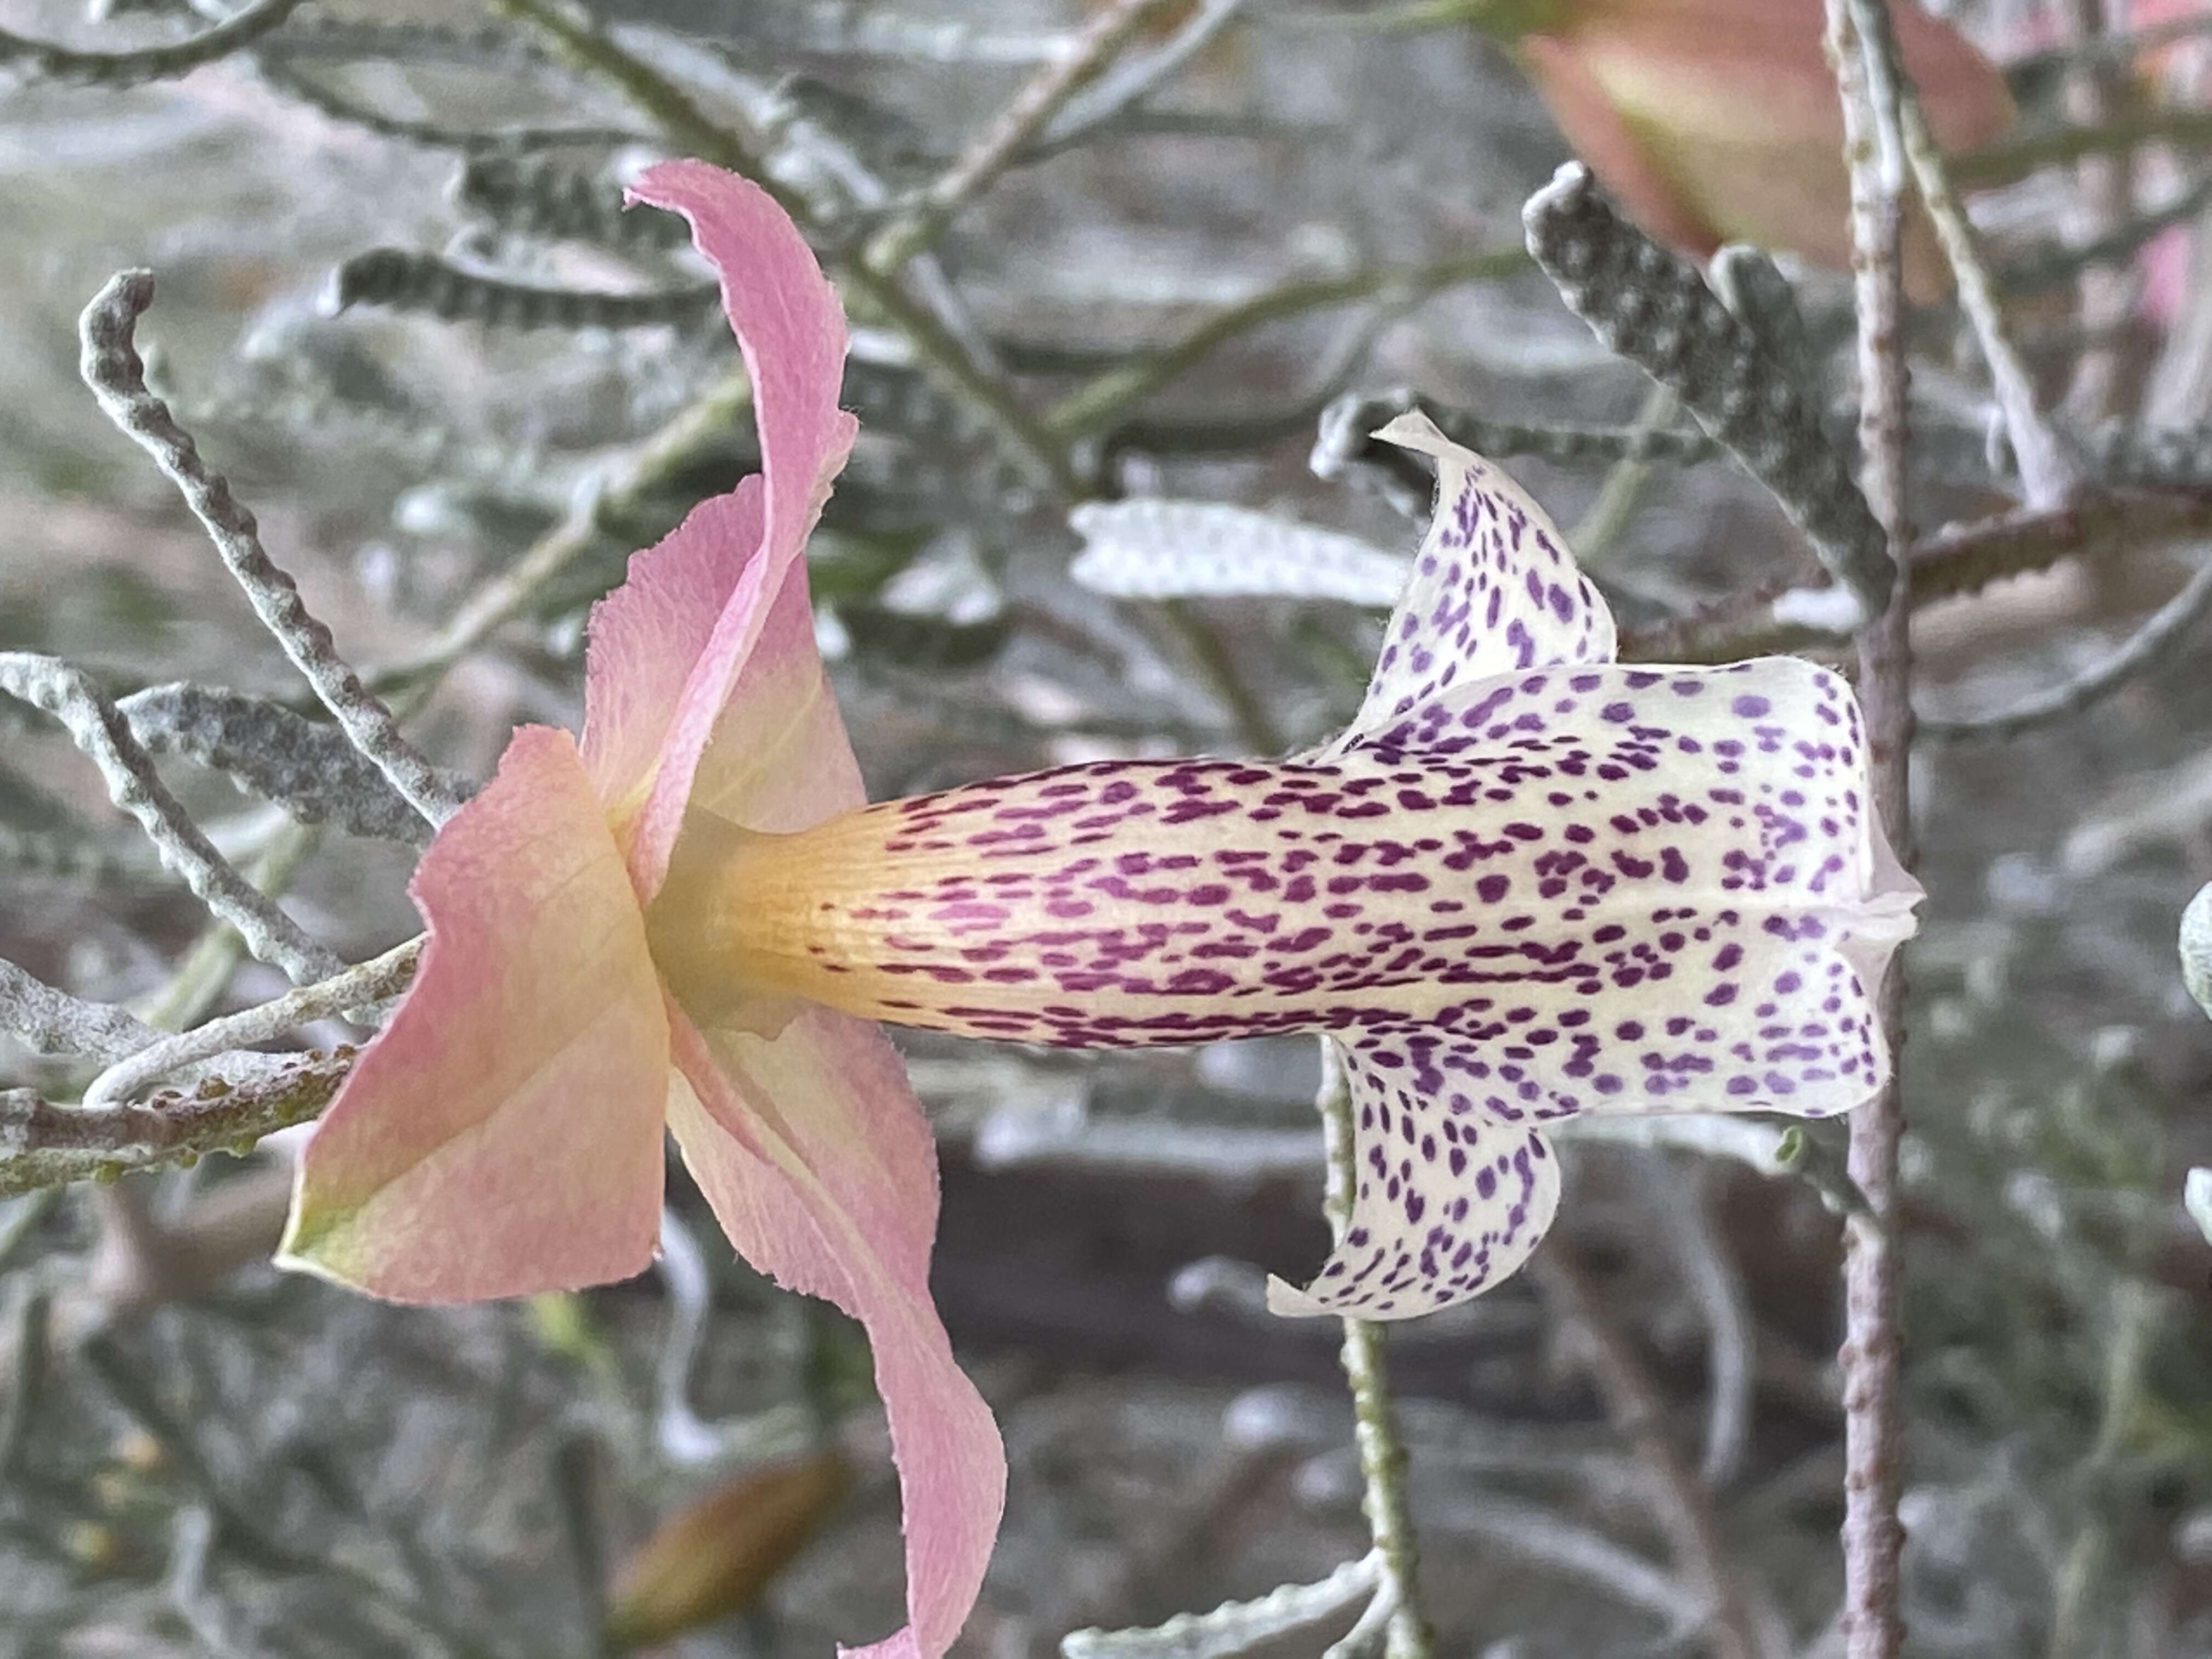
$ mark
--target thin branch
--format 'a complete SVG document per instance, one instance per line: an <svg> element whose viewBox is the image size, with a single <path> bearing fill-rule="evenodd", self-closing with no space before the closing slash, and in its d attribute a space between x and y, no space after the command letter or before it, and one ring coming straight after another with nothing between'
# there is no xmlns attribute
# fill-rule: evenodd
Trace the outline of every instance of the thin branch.
<svg viewBox="0 0 2212 1659"><path fill-rule="evenodd" d="M256 612L355 744L430 823L440 824L460 805L446 789L441 773L401 734L397 720L336 652L329 630L307 610L290 576L270 559L261 544L255 516L233 496L226 479L206 466L190 436L177 425L165 404L148 390L134 340L135 325L153 301L155 283L151 272L123 272L112 278L80 318L81 374L111 420L142 447L179 490Z"/></svg>
<svg viewBox="0 0 2212 1659"><path fill-rule="evenodd" d="M2212 558L2194 571L2188 582L2112 654L2084 672L1999 713L1974 717L1917 718L1917 729L1921 738L1946 742L2008 738L2056 722L2081 712L2155 665L2212 606Z"/></svg>
<svg viewBox="0 0 2212 1659"><path fill-rule="evenodd" d="M1872 1210L1845 1223L1845 1340L1839 1357L1844 1377L1845 1462L1843 1626L1847 1659L1897 1659L1905 1638L1900 1602L1902 1419L1899 1400L1899 1245L1893 1228L1903 1118L1900 1082L1904 975L1893 964L1880 991L1879 1013L1892 1056L1891 1073L1881 1092L1850 1115L1848 1168ZM1903 144L1896 106L1881 106L1881 92L1895 88L1896 63L1861 37L1856 19L1865 0L1826 0L1827 48L1841 102L1850 189L1864 489L1889 545L1905 549L1912 542L1907 499L1908 378L1902 332L1902 180L1891 158ZM1913 860L1907 791L1912 713L1910 701L1909 559L1899 563L1894 585L1859 635L1859 690L1867 727L1875 802L1899 860Z"/></svg>
<svg viewBox="0 0 2212 1659"><path fill-rule="evenodd" d="M2123 263L2169 228L2197 220L2212 203L2212 173L2206 174L2162 206L2131 216L2105 234L2073 246L2060 246L2021 257L1996 272L1996 285L2013 295L2028 294L2070 283L2086 266Z"/></svg>
<svg viewBox="0 0 2212 1659"><path fill-rule="evenodd" d="M313 1050L271 1074L236 1082L204 1079L191 1092L163 1091L143 1102L88 1108L57 1104L28 1090L0 1091L0 1198L83 1180L103 1180L224 1150L242 1155L264 1136L313 1118L330 1103L349 1071L356 1051L343 1045L328 1054Z"/></svg>
<svg viewBox="0 0 2212 1659"><path fill-rule="evenodd" d="M1750 1591L1733 1563L1713 1510L1698 1478L1667 1436L1663 1402L1626 1334L1606 1316L1598 1297L1563 1247L1539 1252L1530 1267L1557 1319L1580 1334L1580 1358L1601 1397L1615 1430L1627 1439L1645 1475L1652 1509L1677 1564L1705 1607L1706 1632L1715 1659L1765 1659L1769 1651Z"/></svg>
<svg viewBox="0 0 2212 1659"><path fill-rule="evenodd" d="M1568 543L1586 570L1601 568L1613 544L1632 520L1652 471L1650 462L1634 453L1624 453L1610 465L1595 498L1567 532ZM1680 413L1680 402L1672 389L1656 382L1650 386L1632 432L1658 432L1670 429Z"/></svg>
<svg viewBox="0 0 2212 1659"><path fill-rule="evenodd" d="M1243 0L1198 0L1177 31L1145 58L1117 64L1068 100L1024 155L1025 161L1039 160L1081 143L1135 110L1177 73L1232 20Z"/></svg>
<svg viewBox="0 0 2212 1659"><path fill-rule="evenodd" d="M2212 529L2212 494L2102 492L2053 512L2020 509L1945 526L1915 543L1907 602L1914 610L1974 592L2007 577L2048 568L2074 557L2089 560L2146 554L2202 540ZM1792 589L1773 585L1689 614L1626 631L1620 646L1623 659L1680 663L1724 662L1765 653L1803 649L1836 642L1834 631L1815 625L1809 618L1828 609L1829 589Z"/></svg>
<svg viewBox="0 0 2212 1659"><path fill-rule="evenodd" d="M1713 1217L1708 1165L1668 1158L1662 1166L1678 1178L1668 1186L1648 1185L1643 1189L1650 1212L1668 1239L1705 1321L1708 1334L1706 1431L1698 1475L1707 1487L1726 1486L1740 1473L1749 1434L1756 1370L1756 1345L1748 1295L1740 1270L1725 1247Z"/></svg>
<svg viewBox="0 0 2212 1659"><path fill-rule="evenodd" d="M1341 1358L1355 1410L1355 1435L1364 1484L1363 1506L1381 1564L1376 1596L1390 1606L1385 1659L1429 1659L1433 1637L1420 1606L1418 1583L1418 1545L1405 1489L1406 1459L1389 1386L1382 1330L1371 1322L1344 1318ZM1338 1241L1348 1226L1358 1176L1349 1082L1332 1038L1322 1037L1323 1080L1316 1103L1323 1122L1328 1174L1324 1207Z"/></svg>
<svg viewBox="0 0 2212 1659"><path fill-rule="evenodd" d="M29 77L122 88L179 76L244 48L280 27L297 8L301 0L253 0L252 3L219 24L179 42L113 52L76 50L0 31L0 64Z"/></svg>
<svg viewBox="0 0 2212 1659"><path fill-rule="evenodd" d="M1854 16L1869 61L1894 82L1899 129L1905 159L1956 283L1958 299L1989 367L1994 395L2013 449L2027 506L2045 508L2061 506L2081 487L2081 471L2039 407L2033 381L2012 341L1971 222L1953 186L1948 162L1929 126L1924 110L1902 64L1887 5L1854 0Z"/></svg>
<svg viewBox="0 0 2212 1659"><path fill-rule="evenodd" d="M538 126L520 125L478 129L458 127L440 122L393 116L354 100L285 62L270 62L265 57L258 64L262 78L279 93L292 97L329 118L393 141L468 155L508 155L527 151L569 148L607 148L651 142L647 136L611 125Z"/></svg>
<svg viewBox="0 0 2212 1659"><path fill-rule="evenodd" d="M809 218L805 204L771 175L746 142L705 113L686 92L599 30L574 21L547 0L495 0L501 9L540 30L566 58L607 81L661 127L672 144L702 159L743 174L758 184L801 223ZM1063 442L1043 428L1000 381L978 364L940 321L890 279L872 270L865 259L844 258L838 266L846 285L902 331L944 381L975 407L1011 453L1026 470L1069 499L1085 494Z"/></svg>
<svg viewBox="0 0 2212 1659"><path fill-rule="evenodd" d="M888 276L935 240L962 208L995 182L1079 91L1115 59L1164 0L1110 0L1057 58L1029 80L998 118L922 195L915 209L889 224L871 242L863 258L872 270Z"/></svg>
<svg viewBox="0 0 2212 1659"><path fill-rule="evenodd" d="M24 1042L35 1054L73 1055L116 1060L159 1040L161 1034L121 1006L83 1000L42 981L12 963L0 957L0 1029Z"/></svg>
<svg viewBox="0 0 2212 1659"><path fill-rule="evenodd" d="M54 714L100 770L112 799L140 824L164 863L218 918L235 929L256 957L282 968L297 983L321 978L343 969L341 959L313 940L269 897L254 888L219 854L160 779L151 758L132 734L127 720L88 675L56 659L23 653L0 653L0 690Z"/></svg>
<svg viewBox="0 0 2212 1659"><path fill-rule="evenodd" d="M2163 143L2190 151L2212 148L2212 110L2174 106L2139 110L2097 125L2066 126L1981 150L1953 160L1950 172L1955 183L1970 188L1997 186L2012 182L2045 167L2068 164L2087 157L2126 153L2142 146Z"/></svg>
<svg viewBox="0 0 2212 1659"><path fill-rule="evenodd" d="M1222 345L1260 326L1322 308L1361 301L1401 301L1421 298L1460 284L1492 280L1524 270L1528 258L1520 249L1507 249L1469 255L1422 266L1373 268L1340 276L1290 282L1219 312L1176 342L1131 365L1109 371L1055 404L1046 419L1050 429L1070 438L1093 435L1109 427L1125 410L1190 370Z"/></svg>
<svg viewBox="0 0 2212 1659"><path fill-rule="evenodd" d="M91 1083L83 1096L87 1106L104 1105L132 1096L146 1086L195 1063L273 1040L301 1026L348 1012L400 993L413 979L425 941L418 935L379 957L329 978L228 1016L208 1021L187 1031L163 1037L117 1060Z"/></svg>
<svg viewBox="0 0 2212 1659"><path fill-rule="evenodd" d="M438 635L412 655L385 666L374 678L380 689L410 684L436 675L523 610L544 586L580 557L602 544L603 536L703 455L722 444L751 405L750 384L741 372L719 381L576 497L567 517L461 604Z"/></svg>

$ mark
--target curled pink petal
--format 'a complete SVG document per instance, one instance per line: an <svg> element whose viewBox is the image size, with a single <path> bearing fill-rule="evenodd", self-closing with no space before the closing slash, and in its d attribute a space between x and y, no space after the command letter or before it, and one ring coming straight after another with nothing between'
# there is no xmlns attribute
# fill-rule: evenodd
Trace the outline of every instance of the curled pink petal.
<svg viewBox="0 0 2212 1659"><path fill-rule="evenodd" d="M630 198L679 211L690 222L696 243L720 272L724 303L754 386L755 418L763 452L761 529L757 546L730 568L725 605L687 673L662 738L657 768L628 838L629 867L641 896L657 892L692 791L695 770L817 516L852 442L856 423L837 406L847 340L842 314L835 295L792 221L758 185L703 162L669 161L648 169L630 189ZM610 663L605 682L625 683L623 669Z"/></svg>
<svg viewBox="0 0 2212 1659"><path fill-rule="evenodd" d="M1336 1315L1370 1319L1399 1319L1431 1312L1476 1296L1520 1269L1551 1224L1561 1194L1559 1160L1546 1135L1532 1125L1507 1120L1474 1103L1478 1083L1500 1064L1497 1045L1431 1030L1367 1035L1341 1046L1353 1120L1356 1186L1346 1234L1315 1279L1304 1291L1271 1279L1267 1297L1270 1311L1284 1316Z"/></svg>
<svg viewBox="0 0 2212 1659"><path fill-rule="evenodd" d="M628 1277L647 1266L657 1235L663 1171L661 1121L670 1082L666 1021L638 906L597 796L567 732L527 726L515 732L494 781L441 830L411 884L430 933L417 978L399 1011L363 1054L306 1147L280 1261L397 1300L451 1302L567 1288Z"/></svg>
<svg viewBox="0 0 2212 1659"><path fill-rule="evenodd" d="M687 1084L671 1100L670 1122L691 1170L740 1254L788 1287L828 1299L862 1322L869 1336L900 1476L904 1519L909 1626L862 1651L876 1659L939 1659L965 1621L982 1579L1004 1505L1004 1450L988 1407L957 1364L928 1291L927 1268L937 1212L937 1175L930 1135L896 1053L873 1027L817 1008L798 1012L773 1038L732 1027L703 1033L672 1006L676 1062Z"/></svg>

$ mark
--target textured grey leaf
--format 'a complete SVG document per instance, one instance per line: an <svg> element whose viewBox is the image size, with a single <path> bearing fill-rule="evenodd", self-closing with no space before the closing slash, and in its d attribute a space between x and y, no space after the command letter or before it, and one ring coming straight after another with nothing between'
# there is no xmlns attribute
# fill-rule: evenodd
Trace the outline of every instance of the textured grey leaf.
<svg viewBox="0 0 2212 1659"><path fill-rule="evenodd" d="M1063 1659L1228 1659L1328 1618L1376 1592L1381 1576L1380 1556L1372 1554L1345 1564L1327 1578L1311 1584L1285 1584L1256 1600L1225 1603L1206 1613L1181 1614L1158 1627L1111 1631L1093 1629L1069 1632L1060 1642Z"/></svg>
<svg viewBox="0 0 2212 1659"><path fill-rule="evenodd" d="M279 804L302 823L329 823L359 836L422 844L433 829L337 726L313 720L279 705L228 690L180 682L147 689L122 700L118 706L140 743L152 752L178 755L226 774L250 792ZM455 799L465 798L471 786L454 775L443 775L440 781Z"/></svg>
<svg viewBox="0 0 2212 1659"><path fill-rule="evenodd" d="M1070 514L1070 525L1088 544L1070 569L1074 580L1094 591L1121 597L1158 599L1232 595L1255 595L1331 599L1385 609L1395 602L1410 569L1409 558L1376 548L1357 538L1224 503L1142 499L1080 505Z"/></svg>

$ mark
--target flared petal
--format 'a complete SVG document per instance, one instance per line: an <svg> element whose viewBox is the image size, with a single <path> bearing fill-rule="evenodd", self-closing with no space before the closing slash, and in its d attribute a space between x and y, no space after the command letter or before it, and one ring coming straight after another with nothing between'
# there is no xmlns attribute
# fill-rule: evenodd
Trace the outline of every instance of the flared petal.
<svg viewBox="0 0 2212 1659"><path fill-rule="evenodd" d="M697 510L667 541L634 562L630 583L606 604L619 610L603 624L609 643L594 655L587 694L621 708L612 736L588 736L595 763L614 786L630 870L641 896L656 893L693 789L695 770L790 579L855 434L855 422L836 406L848 337L837 300L793 222L757 185L702 162L683 161L650 167L630 189L631 198L678 210L690 222L696 243L720 272L724 303L751 380L763 460L757 514L744 495ZM672 675L643 659L672 652L677 640L690 660L665 714ZM646 736L659 727L648 780L632 779ZM718 586L723 597L700 645L700 618ZM655 643L655 629L679 613L684 623Z"/></svg>
<svg viewBox="0 0 2212 1659"><path fill-rule="evenodd" d="M730 601L738 577L754 560L761 542L763 480L754 474L740 481L733 492L702 501L660 543L631 556L626 580L592 607L588 633L585 720L580 742L583 758L616 823L631 823L646 802L685 685Z"/></svg>
<svg viewBox="0 0 2212 1659"><path fill-rule="evenodd" d="M1492 1046L1480 1107L1507 1120L1589 1109L1772 1107L1807 1115L1843 1110L1871 1095L1887 1066L1869 996L1919 893L1891 858L1869 810L1859 714L1843 680L1800 659L1773 658L1721 668L1564 667L1510 674L1438 699L1324 764L1112 761L989 781L849 812L795 836L730 836L694 898L702 979L805 999L893 1023L1066 1046L1146 1045L1297 1030L1436 1025Z"/></svg>
<svg viewBox="0 0 2212 1659"><path fill-rule="evenodd" d="M875 1027L819 1009L800 1010L773 1037L730 1027L703 1033L672 1005L676 1062L687 1085L672 1101L669 1120L688 1164L732 1243L750 1262L790 1288L828 1299L861 1322L872 1343L878 1391L885 1406L903 1499L908 1627L862 1651L882 1659L939 1659L971 1610L996 1534L1005 1499L1005 1451L988 1406L957 1364L930 1295L927 1274L937 1213L937 1173L930 1134L896 1054Z"/></svg>
<svg viewBox="0 0 2212 1659"><path fill-rule="evenodd" d="M597 795L567 732L531 726L515 732L493 781L443 827L419 866L411 889L430 936L407 1000L364 1054L306 1146L280 1261L395 1300L450 1302L567 1288L629 1277L648 1265L658 1230L663 1169L661 1121L670 1085L667 1028L638 905Z"/></svg>
<svg viewBox="0 0 2212 1659"><path fill-rule="evenodd" d="M1551 1224L1561 1194L1559 1160L1540 1129L1497 1117L1474 1104L1466 1084L1484 1054L1484 1045L1434 1031L1417 1030L1361 1038L1340 1046L1351 1094L1357 1176L1350 1221L1344 1237L1314 1280L1304 1291L1271 1279L1267 1297L1270 1311L1288 1316L1332 1314L1370 1319L1404 1318L1433 1311L1480 1294L1519 1269Z"/></svg>
<svg viewBox="0 0 2212 1659"><path fill-rule="evenodd" d="M1511 478L1474 453L1447 440L1425 415L1415 411L1394 420L1376 436L1437 458L1439 477L1437 506L1405 592L1395 610L1361 711L1334 750L1389 726L1406 714L1479 680L1525 668L1611 661L1615 649L1614 622L1601 597L1578 569L1551 520Z"/></svg>
<svg viewBox="0 0 2212 1659"><path fill-rule="evenodd" d="M817 649L805 565L794 560L767 609L757 638L738 674L695 775L690 808L748 830L776 832L800 830L866 801L864 783Z"/></svg>

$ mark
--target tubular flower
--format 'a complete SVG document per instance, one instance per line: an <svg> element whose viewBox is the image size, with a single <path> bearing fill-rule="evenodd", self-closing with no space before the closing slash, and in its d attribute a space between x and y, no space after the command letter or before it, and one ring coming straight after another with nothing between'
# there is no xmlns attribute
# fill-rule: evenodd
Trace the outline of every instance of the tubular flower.
<svg viewBox="0 0 2212 1659"><path fill-rule="evenodd" d="M1822 0L1538 0L1529 16L1514 13L1512 48L1571 144L1648 233L1703 258L1727 241L1746 241L1840 269L1850 263L1848 198L1838 100L1824 55ZM1920 92L1936 140L1949 151L1988 144L2008 128L2015 112L2001 73L1964 35L1905 0L1891 0L1891 13L1905 67ZM1948 292L1950 280L1929 226L1918 218L1908 224L1905 275L1914 297L1928 301Z"/></svg>
<svg viewBox="0 0 2212 1659"><path fill-rule="evenodd" d="M1272 1287L1279 1311L1404 1317L1476 1295L1518 1267L1550 1222L1560 1188L1545 1121L1584 1109L1842 1111L1875 1093L1889 1066L1873 999L1919 891L1890 855L1871 805L1861 719L1846 684L1809 663L1773 657L1713 669L1616 666L1613 620L1541 511L1504 476L1411 416L1381 434L1438 459L1440 500L1358 718L1325 749L1283 762L1193 760L1080 764L868 806L813 643L801 546L854 432L835 404L842 320L794 229L751 185L697 163L651 171L635 193L684 212L712 259L756 386L764 469L644 554L592 619L584 737L526 727L486 790L441 830L415 881L431 938L417 981L309 1142L286 1247L290 1261L390 1297L458 1300L623 1277L646 1262L655 1229L664 1117L737 1249L769 1273L854 1311L869 1330L905 1490L911 1627L880 1650L939 1655L970 1605L1000 1509L1004 1459L987 1411L953 1364L925 1284L936 1186L924 1123L876 1021L1067 1046L1142 1046L1291 1031L1328 1032L1342 1048L1352 1090L1360 1177L1343 1243L1306 1290Z"/></svg>
<svg viewBox="0 0 2212 1659"><path fill-rule="evenodd" d="M937 1659L971 1608L998 1527L1006 1480L1003 1449L987 1406L957 1366L927 1285L939 1191L933 1144L897 1056L875 1025L819 1006L775 1021L696 1017L672 995L649 949L646 918L688 812L763 833L797 830L865 802L859 772L816 653L802 550L855 433L837 404L847 335L836 300L791 222L753 185L699 163L674 161L647 172L632 197L683 213L714 264L752 384L763 467L631 562L628 580L592 616L583 738L538 726L516 732L491 783L440 830L411 886L430 937L410 994L361 1060L305 1149L280 1261L394 1300L452 1303L627 1278L649 1264L662 1206L664 1121L737 1251L787 1286L833 1301L866 1327L903 1490L909 1626L866 1651L883 1659Z"/></svg>
<svg viewBox="0 0 2212 1659"><path fill-rule="evenodd" d="M1713 669L1615 666L1613 619L1540 508L1504 475L1412 415L1378 434L1438 459L1440 501L1357 720L1334 744L1293 761L1116 761L1074 765L861 808L781 835L695 812L647 923L653 951L678 997L706 1019L805 1007L973 1036L1070 1046L1141 1046L1298 1031L1328 1031L1340 1045L1353 1095L1359 1177L1345 1240L1309 1287L1270 1286L1275 1311L1406 1317L1473 1297L1518 1268L1551 1221L1560 1188L1545 1121L1582 1111L1763 1109L1824 1116L1870 1098L1888 1073L1875 994L1920 891L1891 855L1871 805L1862 718L1844 682L1804 660L1771 657Z"/></svg>

